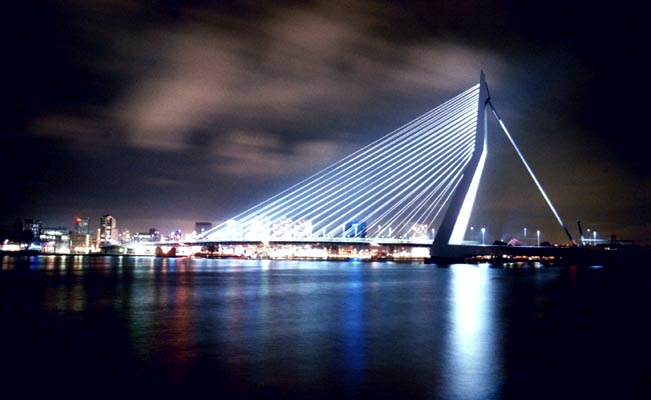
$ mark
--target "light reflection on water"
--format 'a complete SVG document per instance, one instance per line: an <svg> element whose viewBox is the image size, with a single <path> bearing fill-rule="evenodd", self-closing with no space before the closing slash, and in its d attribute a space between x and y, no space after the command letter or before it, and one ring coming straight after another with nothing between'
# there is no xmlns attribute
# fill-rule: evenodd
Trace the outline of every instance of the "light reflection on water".
<svg viewBox="0 0 651 400"><path fill-rule="evenodd" d="M495 301L492 291L491 271L484 265L473 267L466 265L451 265L452 274L451 309L451 325L449 330L450 346L449 344L450 364L449 376L450 380L450 393L455 393L461 398L489 398L496 395L496 387L495 383L499 381L500 369L500 362L497 356L499 349L495 339L494 310Z"/></svg>
<svg viewBox="0 0 651 400"><path fill-rule="evenodd" d="M575 343L552 342L543 333L568 328L568 307L582 298L575 292L591 282L583 273L553 269L507 270L468 265L438 266L368 263L188 259L184 258L41 256L21 259L3 257L0 272L0 295L3 323L16 329L3 331L2 341L34 346L28 356L44 364L82 375L90 384L98 379L85 368L107 368L117 379L163 397L208 392L236 397L413 397L471 399L519 397L520 385L537 384L541 371L564 368L562 354L575 351ZM531 361L531 343L555 345L542 353L549 358L539 366ZM15 351L7 347L5 359L19 366L25 350ZM595 278L609 269L587 271ZM592 310L579 304L583 316ZM591 308L599 301L590 296ZM600 324L590 319L582 324Z"/></svg>

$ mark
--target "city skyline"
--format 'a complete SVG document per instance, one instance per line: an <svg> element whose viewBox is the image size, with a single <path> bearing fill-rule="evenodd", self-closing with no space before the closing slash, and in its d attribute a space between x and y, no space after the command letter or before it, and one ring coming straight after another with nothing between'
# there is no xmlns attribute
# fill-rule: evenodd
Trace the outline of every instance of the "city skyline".
<svg viewBox="0 0 651 400"><path fill-rule="evenodd" d="M0 149L2 183L9 193L0 204L0 224L10 224L17 217L49 221L48 226L70 226L75 215L90 216L92 228L109 212L133 231L190 229L196 221L222 221L262 201L408 121L476 82L479 70L484 68L494 101L572 232L577 218L607 236L649 241L649 171L644 161L646 128L635 83L644 80L635 13L565 4L562 14L547 8L430 6L415 3L400 7L358 2L332 5L323 2L267 6L244 2L240 6L177 5L148 9L124 1L106 9L96 5L65 4L56 9L44 3L42 10L14 4L15 19L9 28L22 33L10 49L12 79L6 85L11 103ZM479 190L474 226L487 226L489 232L541 229L559 242L564 237L522 169L493 126L492 154L487 163L485 186Z"/></svg>

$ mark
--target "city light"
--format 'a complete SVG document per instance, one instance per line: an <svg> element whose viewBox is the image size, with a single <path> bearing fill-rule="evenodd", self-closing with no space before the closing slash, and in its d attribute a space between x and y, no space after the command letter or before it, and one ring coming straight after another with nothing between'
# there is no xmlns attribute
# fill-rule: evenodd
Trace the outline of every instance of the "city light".
<svg viewBox="0 0 651 400"><path fill-rule="evenodd" d="M262 203L212 228L212 223L196 223L197 228L184 238L199 242L229 240L240 243L244 241L268 243L275 240L303 242L317 238L354 242L364 238L374 230L376 237L369 235L369 242L383 236L386 243L398 243L402 241L428 241L428 227L433 241L436 236L436 228L439 217L465 174L470 181L448 244L463 244L487 156L487 146L485 130L482 151L472 176L466 175L465 167L476 153L477 117L480 90L478 84L385 136ZM158 244L183 241L184 237L182 230L172 231L166 236L153 229L146 235L117 228L115 217L103 215L97 235L97 247L144 241ZM45 238L42 248L46 251L68 248L62 242L69 239L68 232L42 230ZM494 108L493 113L559 222L563 223ZM68 247L79 251L91 245L79 245L79 238L71 239ZM74 217L78 232L83 225L87 229L89 218ZM481 227L481 245L485 246L486 227ZM536 230L537 247L541 245L541 230ZM470 226L470 241L475 243L474 226ZM523 244L527 241L527 226L523 228ZM597 231L592 231L594 246L597 241ZM509 243L518 244L515 235ZM500 238L500 233L493 233L496 239ZM491 105L488 99L484 106ZM341 225L341 238L338 230Z"/></svg>

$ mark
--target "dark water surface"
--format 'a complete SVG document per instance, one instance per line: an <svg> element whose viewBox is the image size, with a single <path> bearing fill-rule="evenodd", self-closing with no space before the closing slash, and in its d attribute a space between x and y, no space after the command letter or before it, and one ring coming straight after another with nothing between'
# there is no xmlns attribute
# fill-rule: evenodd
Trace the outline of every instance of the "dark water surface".
<svg viewBox="0 0 651 400"><path fill-rule="evenodd" d="M59 395L63 398L423 398L464 399L513 398L651 398L651 273L644 270L547 268L496 269L485 266L457 265L445 268L430 265L375 263L314 262L44 256L19 259L0 256L0 397L10 399Z"/></svg>

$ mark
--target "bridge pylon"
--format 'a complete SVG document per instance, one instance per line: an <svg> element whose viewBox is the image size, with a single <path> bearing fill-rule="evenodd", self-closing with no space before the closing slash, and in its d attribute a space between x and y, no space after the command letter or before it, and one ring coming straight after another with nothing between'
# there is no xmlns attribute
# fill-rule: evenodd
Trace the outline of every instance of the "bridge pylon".
<svg viewBox="0 0 651 400"><path fill-rule="evenodd" d="M475 140L473 155L463 171L463 175L450 202L447 210L431 247L431 256L454 257L456 252L452 246L461 245L467 228L482 174L487 154L487 109L490 98L484 72L480 71L480 90L478 99Z"/></svg>
<svg viewBox="0 0 651 400"><path fill-rule="evenodd" d="M440 226L439 231L432 244L430 252L432 260L458 259L462 256L485 255L504 255L504 249L493 249L493 247L464 245L463 240L466 232L487 156L487 137L488 133L487 118L489 108L512 145L553 214L566 234L571 244L576 246L572 236L533 172L493 105L483 71L481 71L480 77L474 149L473 155L463 170L461 179L454 192Z"/></svg>

